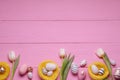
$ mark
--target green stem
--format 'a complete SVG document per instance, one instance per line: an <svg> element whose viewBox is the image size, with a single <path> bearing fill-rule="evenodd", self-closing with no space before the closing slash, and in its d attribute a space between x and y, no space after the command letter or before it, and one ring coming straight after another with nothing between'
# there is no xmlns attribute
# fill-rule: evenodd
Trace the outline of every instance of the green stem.
<svg viewBox="0 0 120 80"><path fill-rule="evenodd" d="M12 72L10 78L10 80L13 80L13 78L15 74L15 72L18 66L20 58L20 55L19 55L16 60L12 63Z"/></svg>
<svg viewBox="0 0 120 80"><path fill-rule="evenodd" d="M15 62L13 60L12 65L12 73L10 77L10 80L13 80L13 74L14 64Z"/></svg>
<svg viewBox="0 0 120 80"><path fill-rule="evenodd" d="M105 57L104 55L103 59L110 73L110 79L113 80L114 80L113 76L112 75L112 70L111 66L110 61L106 53L105 52Z"/></svg>

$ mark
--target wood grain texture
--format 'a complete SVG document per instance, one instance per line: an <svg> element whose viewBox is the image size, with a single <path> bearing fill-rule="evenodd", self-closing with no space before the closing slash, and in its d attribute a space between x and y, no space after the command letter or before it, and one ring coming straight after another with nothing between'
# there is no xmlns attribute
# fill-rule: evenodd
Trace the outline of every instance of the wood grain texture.
<svg viewBox="0 0 120 80"><path fill-rule="evenodd" d="M104 0L84 0L86 1L80 0L69 0L63 1L65 0L50 0L45 1L39 0L31 1L33 0L14 0L10 1L2 0L0 2L0 20L120 20L120 11L119 7L120 1L118 0L108 0L110 1Z"/></svg>
<svg viewBox="0 0 120 80"><path fill-rule="evenodd" d="M117 64L113 69L113 70L119 66L120 66L119 59L120 61L119 55L120 57L120 35L119 37L120 31L120 0L83 0L85 1L79 0L65 0L67 1L59 0L33 0L0 0L0 61L4 61L8 62L11 66L11 63L8 61L7 56L9 51L14 50L18 56L19 53L21 56L20 64L15 75L15 76L14 80L27 80L27 76L22 76L24 77L19 76L18 71L20 65L24 64L28 64L28 65L33 67L34 69L33 76L33 80L40 80L37 73L37 68L40 62L46 59L50 59L57 62L60 67L61 65L61 61L58 55L60 47L61 48L65 48L67 51L67 53L71 53L76 56L74 62L78 64L79 65L81 60L85 59L89 62L88 63L85 68L78 68L81 70L85 70L87 73L87 68L89 64L95 61L99 61L103 62L101 58L100 60L95 54L96 49L99 48L103 48L108 54L110 58L115 60ZM67 80L77 80L77 76L73 76L70 72ZM86 80L91 80L89 77L88 72Z"/></svg>
<svg viewBox="0 0 120 80"><path fill-rule="evenodd" d="M1 25L0 34L0 43L49 43L64 42L76 43L74 42L87 43L92 42L92 43L96 42L111 43L115 42L119 43L120 41L119 35L120 29L120 21L106 21L108 22L100 21L66 21L68 22L60 21L47 21L49 22L43 21L16 21L12 22L6 21L8 22L4 21L6 22L1 22L0 27Z"/></svg>

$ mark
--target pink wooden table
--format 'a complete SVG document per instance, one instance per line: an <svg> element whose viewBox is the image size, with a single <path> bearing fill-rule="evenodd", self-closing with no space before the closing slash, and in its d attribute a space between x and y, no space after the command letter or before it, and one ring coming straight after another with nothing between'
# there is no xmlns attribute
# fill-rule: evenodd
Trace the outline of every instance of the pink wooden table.
<svg viewBox="0 0 120 80"><path fill-rule="evenodd" d="M42 61L46 59L50 59L57 62L61 67L61 61L59 58L58 53L60 48L65 48L67 51L67 53L71 53L76 56L74 62L79 64L82 59L87 59L88 63L89 64L95 61L102 61L94 54L96 49L99 48L103 48L108 54L110 58L114 59L117 63L116 67L114 67L114 69L119 66L120 66L120 61L119 63L120 57L120 5L120 1L118 0L108 0L110 1L101 0L75 1L76 0L67 1L63 1L51 0L47 1L35 0L36 1L28 0L17 0L19 1L14 0L10 1L2 0L0 2L0 61L5 61L11 64L7 59L7 55L9 51L14 50L16 53L21 55L20 63L18 67L19 69L20 65L25 64L31 65L34 69L33 80L40 80L39 75L38 77L37 70L38 64ZM14 80L27 80L27 76L21 77L20 77L18 73L18 69L15 75ZM70 72L67 79L70 80L77 80L77 76L73 76ZM84 70L87 71L88 64L85 68L80 68L80 70ZM85 80L90 80L89 76L87 74L87 79Z"/></svg>

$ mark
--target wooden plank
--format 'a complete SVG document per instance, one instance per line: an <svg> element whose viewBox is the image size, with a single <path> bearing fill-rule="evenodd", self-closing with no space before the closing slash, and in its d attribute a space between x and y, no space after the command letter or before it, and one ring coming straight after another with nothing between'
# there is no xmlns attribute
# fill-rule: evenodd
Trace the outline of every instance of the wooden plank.
<svg viewBox="0 0 120 80"><path fill-rule="evenodd" d="M0 23L0 43L33 43L33 44L37 43L41 44L41 43L45 44L44 43L48 44L46 43L97 43L95 42L102 43L106 43L104 42L111 43L119 43L120 41L119 32L120 34L120 21L105 21L107 22L101 21L66 21L31 21L4 21Z"/></svg>
<svg viewBox="0 0 120 80"><path fill-rule="evenodd" d="M11 0L13 1L0 0L0 20L120 20L120 1L118 0L108 0L110 1L104 0L87 0L82 1L78 0L79 1L75 0L64 1L58 0L60 1L52 0L48 1L34 0L36 1L28 0Z"/></svg>

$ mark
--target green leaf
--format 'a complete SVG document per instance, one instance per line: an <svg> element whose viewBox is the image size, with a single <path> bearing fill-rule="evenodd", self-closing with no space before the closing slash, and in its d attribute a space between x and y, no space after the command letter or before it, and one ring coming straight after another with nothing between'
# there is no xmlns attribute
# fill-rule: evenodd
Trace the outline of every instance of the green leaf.
<svg viewBox="0 0 120 80"><path fill-rule="evenodd" d="M70 53L69 56L66 57L63 61L60 73L60 80L66 80L69 70L74 58L74 56L71 57Z"/></svg>
<svg viewBox="0 0 120 80"><path fill-rule="evenodd" d="M68 65L67 65L65 70L64 73L63 80L66 80L67 78L68 73L70 69L72 63L74 59L74 55L72 58L70 58Z"/></svg>
<svg viewBox="0 0 120 80"><path fill-rule="evenodd" d="M110 73L111 80L113 80L112 74L112 70L111 66L110 61L106 53L105 52L105 57L104 55L103 59Z"/></svg>
<svg viewBox="0 0 120 80"><path fill-rule="evenodd" d="M10 79L11 80L13 80L14 75L16 71L17 67L19 63L20 58L20 54L15 61L14 63L13 61L12 73Z"/></svg>
<svg viewBox="0 0 120 80"><path fill-rule="evenodd" d="M63 61L60 73L60 77L61 79L59 80L62 80L64 73L64 71L68 63L68 61L67 56Z"/></svg>

